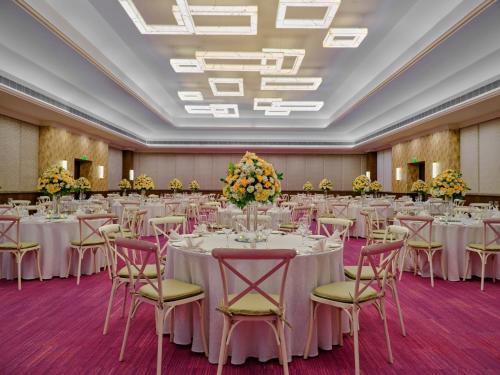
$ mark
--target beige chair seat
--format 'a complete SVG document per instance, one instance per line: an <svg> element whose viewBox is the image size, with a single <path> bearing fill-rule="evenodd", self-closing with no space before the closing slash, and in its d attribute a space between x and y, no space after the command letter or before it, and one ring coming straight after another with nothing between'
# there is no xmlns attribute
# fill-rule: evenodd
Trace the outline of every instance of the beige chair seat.
<svg viewBox="0 0 500 375"><path fill-rule="evenodd" d="M408 246L415 248L428 248L429 246L428 242L422 241L408 241ZM442 243L433 241L430 243L431 247L432 248L437 248L442 247Z"/></svg>
<svg viewBox="0 0 500 375"><path fill-rule="evenodd" d="M114 239L118 237L129 238L133 238L133 235L131 231L129 230L123 230L123 234L121 235L119 232L115 233L109 233L107 238Z"/></svg>
<svg viewBox="0 0 500 375"><path fill-rule="evenodd" d="M18 247L15 243L11 242L0 243L0 250L4 250L8 249L8 250L12 249L13 250L18 248ZM20 247L22 250L27 249L38 247L40 245L36 242L21 242L20 244L21 246Z"/></svg>
<svg viewBox="0 0 500 375"><path fill-rule="evenodd" d="M79 240L73 240L71 241L71 245L76 246L89 246L104 245L104 240L100 239L87 239L82 242Z"/></svg>
<svg viewBox="0 0 500 375"><path fill-rule="evenodd" d="M376 229L372 230L372 233L377 234L385 234L385 229Z"/></svg>
<svg viewBox="0 0 500 375"><path fill-rule="evenodd" d="M147 264L144 270L144 275L149 278L155 278L157 277L156 266L157 265L151 264ZM129 277L129 272L126 266L125 266L119 270L117 274L120 277ZM132 275L134 278L137 277L138 271L134 268L132 268ZM164 266L162 264L160 267L160 271L163 275L164 270ZM139 265L137 266L140 268L143 266Z"/></svg>
<svg viewBox="0 0 500 375"><path fill-rule="evenodd" d="M280 229L284 229L293 230L298 228L298 224L295 224L291 223L289 224L282 224L280 225Z"/></svg>
<svg viewBox="0 0 500 375"><path fill-rule="evenodd" d="M174 301L195 296L203 293L203 289L199 286L195 284L192 284L173 279L166 279L162 281L162 292L163 294L162 299L166 302L170 301ZM156 290L149 284L142 287L138 290L139 294L144 297L153 300L158 300L159 296Z"/></svg>
<svg viewBox="0 0 500 375"><path fill-rule="evenodd" d="M236 315L259 316L272 315L279 314L279 310L277 306L272 303L262 295L257 293L248 293L228 308L228 313ZM273 294L268 294L277 301L279 301L279 295ZM229 294L228 297L229 301L238 294Z"/></svg>
<svg viewBox="0 0 500 375"><path fill-rule="evenodd" d="M484 244L476 243L471 243L466 246L468 247L476 250L487 251L500 251L500 244L491 244L486 247L486 249L484 248Z"/></svg>
<svg viewBox="0 0 500 375"><path fill-rule="evenodd" d="M385 233L372 233L372 234L371 238L373 239L380 240L384 240L385 238Z"/></svg>
<svg viewBox="0 0 500 375"><path fill-rule="evenodd" d="M360 278L362 280L370 280L375 276L373 270L371 266L363 266ZM357 271L358 266L345 266L344 269L344 274L349 278L354 280L356 279ZM383 277L383 273L381 273L379 277Z"/></svg>
<svg viewBox="0 0 500 375"><path fill-rule="evenodd" d="M320 286L313 290L313 293L315 296L327 299L344 303L353 303L353 299L355 294L355 281L343 281L339 282L336 282ZM377 297L377 292L373 287L369 287L363 291L359 298L359 302L364 302L373 299Z"/></svg>

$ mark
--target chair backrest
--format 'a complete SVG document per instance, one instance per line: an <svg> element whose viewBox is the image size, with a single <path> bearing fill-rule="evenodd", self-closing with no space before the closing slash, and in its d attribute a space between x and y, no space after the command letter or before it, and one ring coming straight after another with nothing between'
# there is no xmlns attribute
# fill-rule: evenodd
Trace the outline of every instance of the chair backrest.
<svg viewBox="0 0 500 375"><path fill-rule="evenodd" d="M490 205L489 203L472 203L468 206L473 207L480 209L487 209L491 206Z"/></svg>
<svg viewBox="0 0 500 375"><path fill-rule="evenodd" d="M139 210L141 209L137 210L133 213L132 220L130 228L131 233L133 234L134 238L140 238L144 233L144 223L146 213L147 215L147 210Z"/></svg>
<svg viewBox="0 0 500 375"><path fill-rule="evenodd" d="M8 242L13 243L16 248L19 249L21 248L20 218L18 216L10 215L0 215L0 244Z"/></svg>
<svg viewBox="0 0 500 375"><path fill-rule="evenodd" d="M84 244L84 242L91 240L102 239L101 233L99 231L99 227L105 225L109 224L116 223L117 219L117 216L112 214L89 214L87 215L81 215L77 216L79 223L79 238L80 244Z"/></svg>
<svg viewBox="0 0 500 375"><path fill-rule="evenodd" d="M123 259L128 270L130 284L135 294L139 288L145 284L149 285L157 292L159 296L163 296L162 283L157 281L156 276L152 277L145 274L145 269L148 264L154 264L156 269L155 275L161 275L161 267L160 263L161 257L157 245L152 242L142 240L132 239L117 238L115 242L116 246L116 250L120 258ZM163 305L163 298L159 298L157 302L158 304Z"/></svg>
<svg viewBox="0 0 500 375"><path fill-rule="evenodd" d="M398 256L401 249L404 245L404 241L398 241L372 244L362 247L359 258L355 282L355 289L353 299L353 304L358 304L362 294L367 288L376 286L377 294L380 298L385 295L386 283L389 275L395 275ZM373 276L368 280L361 278L363 267L366 264L372 268Z"/></svg>
<svg viewBox="0 0 500 375"><path fill-rule="evenodd" d="M50 196L39 196L37 199L38 202L40 203L49 202L51 200Z"/></svg>
<svg viewBox="0 0 500 375"><path fill-rule="evenodd" d="M369 205L375 210L375 216L380 230L380 226L383 225L384 229L387 225L387 220L389 216L389 210L391 206L390 203L386 202L375 202Z"/></svg>
<svg viewBox="0 0 500 375"><path fill-rule="evenodd" d="M409 229L409 233L408 240L423 241L429 249L431 249L432 233L432 224L435 218L423 216L398 216L397 218L402 226Z"/></svg>
<svg viewBox="0 0 500 375"><path fill-rule="evenodd" d="M182 233L186 233L186 225L187 221L185 217L181 216L167 216L165 217L157 218L153 218L149 219L149 224L152 226L156 241L159 251L162 256L166 255L166 249L170 238L169 234L172 230L180 234L180 229L182 229ZM163 244L161 243L163 238Z"/></svg>
<svg viewBox="0 0 500 375"><path fill-rule="evenodd" d="M274 249L270 250L254 249L239 249L217 248L212 251L212 256L218 261L223 285L223 304L222 309L226 310L246 295L253 291L259 294L270 302L282 313L285 305L285 285L290 261L296 256L296 251L289 249ZM257 280L252 280L252 278L242 273L232 261L244 261L244 264L270 261L272 265L267 272L262 274ZM261 288L261 284L275 274L282 269L279 293L279 300L277 300L271 295ZM239 292L233 297L229 299L228 273L237 277L247 285L243 290Z"/></svg>
<svg viewBox="0 0 500 375"><path fill-rule="evenodd" d="M484 227L483 228L483 243L484 249L488 249L492 245L497 244L500 240L500 218L492 218L488 219L484 219L483 222Z"/></svg>
<svg viewBox="0 0 500 375"><path fill-rule="evenodd" d="M464 206L465 202L465 200L463 199L454 199L453 203L454 203L455 206Z"/></svg>
<svg viewBox="0 0 500 375"><path fill-rule="evenodd" d="M329 211L336 217L338 218L342 218L346 219L349 217L348 212L349 202L331 201L328 204Z"/></svg>
<svg viewBox="0 0 500 375"><path fill-rule="evenodd" d="M8 215L8 214L12 209L13 207L11 205L7 204L0 204L0 215Z"/></svg>
<svg viewBox="0 0 500 375"><path fill-rule="evenodd" d="M14 206L27 206L31 204L31 201L29 200L12 200L11 203Z"/></svg>
<svg viewBox="0 0 500 375"><path fill-rule="evenodd" d="M292 222L296 224L297 223L301 220L306 220L308 224L309 225L310 225L312 217L312 206L295 206L292 208L292 212L291 214L292 218Z"/></svg>
<svg viewBox="0 0 500 375"><path fill-rule="evenodd" d="M105 242L105 246L108 257L111 261L111 271L113 276L116 277L117 273L117 260L118 254L116 250L116 246L115 242L116 238L124 237L124 234L120 225L118 224L108 224L99 227L99 231L101 235Z"/></svg>
<svg viewBox="0 0 500 375"><path fill-rule="evenodd" d="M321 217L317 218L317 228L317 234L320 234L322 228L328 237L332 236L336 230L338 230L340 239L344 242L347 236L349 229L353 224L351 220L340 218L334 218ZM331 233L328 227L329 225L331 225Z"/></svg>

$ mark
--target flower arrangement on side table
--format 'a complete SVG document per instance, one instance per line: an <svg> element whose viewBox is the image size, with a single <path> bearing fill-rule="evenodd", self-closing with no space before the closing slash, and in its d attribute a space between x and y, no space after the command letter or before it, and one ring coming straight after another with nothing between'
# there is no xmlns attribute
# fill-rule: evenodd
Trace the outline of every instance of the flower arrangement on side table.
<svg viewBox="0 0 500 375"><path fill-rule="evenodd" d="M91 186L90 181L86 178L84 177L80 177L75 181L75 185L74 190L75 192L79 193L79 199L83 201L84 195L84 193L91 190Z"/></svg>
<svg viewBox="0 0 500 375"><path fill-rule="evenodd" d="M379 193L383 188L382 184L376 180L375 180L371 182L369 187L369 191L375 194L375 195Z"/></svg>
<svg viewBox="0 0 500 375"><path fill-rule="evenodd" d="M429 185L424 181L419 179L414 182L413 183L410 190L414 193L417 193L421 200L429 191Z"/></svg>
<svg viewBox="0 0 500 375"><path fill-rule="evenodd" d="M306 181L303 186L303 190L306 192L308 192L313 190L313 186L311 182L310 181Z"/></svg>
<svg viewBox="0 0 500 375"><path fill-rule="evenodd" d="M189 188L192 192L196 192L200 190L200 186L197 180L192 180L189 184Z"/></svg>
<svg viewBox="0 0 500 375"><path fill-rule="evenodd" d="M147 190L153 190L155 187L154 183L152 178L144 174L142 174L135 178L133 186L134 190L136 190L140 191L143 196Z"/></svg>
<svg viewBox="0 0 500 375"><path fill-rule="evenodd" d="M434 197L441 197L453 199L459 199L465 196L466 191L470 190L466 183L462 178L462 175L459 171L451 169L447 169L432 180L430 188L431 195Z"/></svg>
<svg viewBox="0 0 500 375"><path fill-rule="evenodd" d="M179 179L175 178L169 182L169 186L171 190L173 190L174 193L179 192L177 191L182 190L183 186L182 182Z"/></svg>
<svg viewBox="0 0 500 375"><path fill-rule="evenodd" d="M332 182L328 179L327 178L323 178L320 182L319 185L319 189L326 193L329 191L333 190L333 186Z"/></svg>
<svg viewBox="0 0 500 375"><path fill-rule="evenodd" d="M42 192L51 195L53 199L53 213L54 217L60 217L60 196L71 193L75 187L75 180L69 171L59 165L53 165L44 171L38 179L37 189Z"/></svg>
<svg viewBox="0 0 500 375"><path fill-rule="evenodd" d="M354 179L352 183L353 191L359 193L364 194L370 191L370 182L369 178L365 175L360 175Z"/></svg>
<svg viewBox="0 0 500 375"><path fill-rule="evenodd" d="M127 179L121 179L119 182L118 186L119 188L123 193L123 195L126 195L126 192L127 190L132 188L132 186L129 180Z"/></svg>

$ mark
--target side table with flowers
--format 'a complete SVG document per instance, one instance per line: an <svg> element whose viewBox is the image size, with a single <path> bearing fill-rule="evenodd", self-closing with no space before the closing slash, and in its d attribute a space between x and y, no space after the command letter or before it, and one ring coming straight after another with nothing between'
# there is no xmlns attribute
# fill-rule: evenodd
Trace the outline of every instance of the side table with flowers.
<svg viewBox="0 0 500 375"><path fill-rule="evenodd" d="M200 186L197 180L192 180L189 184L189 189L194 193L198 192L200 190Z"/></svg>
<svg viewBox="0 0 500 375"><path fill-rule="evenodd" d="M369 191L373 193L376 198L380 192L383 188L382 184L379 181L375 180L371 182L369 186Z"/></svg>
<svg viewBox="0 0 500 375"><path fill-rule="evenodd" d="M354 179L352 183L353 191L359 193L363 196L368 192L370 191L370 182L369 178L365 175L360 175Z"/></svg>
<svg viewBox="0 0 500 375"><path fill-rule="evenodd" d="M144 174L142 174L137 177L134 181L134 190L136 190L140 191L143 198L145 198L146 191L151 190L153 190L155 187L153 180L151 177Z"/></svg>
<svg viewBox="0 0 500 375"><path fill-rule="evenodd" d="M132 188L132 186L129 180L127 179L121 179L119 182L118 186L121 191L123 196L126 196L127 190Z"/></svg>
<svg viewBox="0 0 500 375"><path fill-rule="evenodd" d="M303 186L303 190L307 193L313 190L313 186L311 182L310 181L306 181Z"/></svg>
<svg viewBox="0 0 500 375"><path fill-rule="evenodd" d="M60 197L63 195L70 194L75 187L75 180L70 172L59 165L53 165L45 170L38 179L37 190L46 194L48 194L52 197L53 205L53 213L54 217L60 217Z"/></svg>
<svg viewBox="0 0 500 375"><path fill-rule="evenodd" d="M183 189L183 185L180 179L176 178L174 178L169 182L169 186L170 188L173 192L175 194L181 190Z"/></svg>
<svg viewBox="0 0 500 375"><path fill-rule="evenodd" d="M424 181L419 179L414 182L413 183L410 190L414 193L417 193L419 201L423 201L425 197L428 194L429 190L429 185Z"/></svg>
<svg viewBox="0 0 500 375"><path fill-rule="evenodd" d="M333 186L332 182L328 179L327 178L323 178L320 182L319 185L319 189L324 192L326 198L328 192L333 190Z"/></svg>
<svg viewBox="0 0 500 375"><path fill-rule="evenodd" d="M79 177L75 182L75 184L74 191L78 193L79 193L79 200L83 200L85 197L85 193L91 190L91 186L90 182L87 178L83 177Z"/></svg>

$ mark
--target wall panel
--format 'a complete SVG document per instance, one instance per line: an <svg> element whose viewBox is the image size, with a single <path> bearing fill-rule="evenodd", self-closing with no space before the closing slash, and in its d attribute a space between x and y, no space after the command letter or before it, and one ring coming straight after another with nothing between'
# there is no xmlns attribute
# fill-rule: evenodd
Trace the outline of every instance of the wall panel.
<svg viewBox="0 0 500 375"><path fill-rule="evenodd" d="M122 177L122 166L123 162L122 155L122 151L114 148L108 148L108 164L107 168L109 172L108 173L108 189L113 190L118 189L118 184Z"/></svg>

